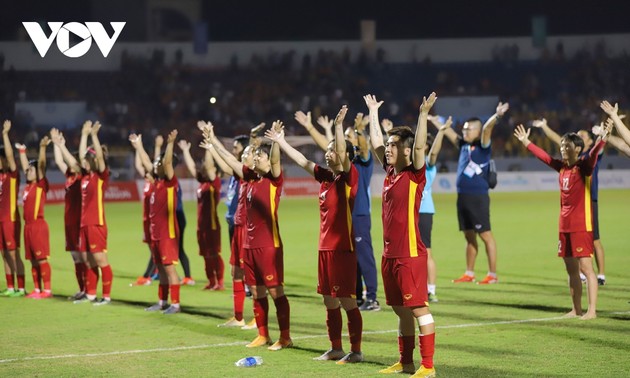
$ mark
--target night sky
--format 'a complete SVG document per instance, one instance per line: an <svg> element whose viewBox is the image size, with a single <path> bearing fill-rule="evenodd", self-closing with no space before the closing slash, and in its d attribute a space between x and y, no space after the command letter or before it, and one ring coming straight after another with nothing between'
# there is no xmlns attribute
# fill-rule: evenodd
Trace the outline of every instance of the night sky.
<svg viewBox="0 0 630 378"><path fill-rule="evenodd" d="M208 22L209 41L315 40L350 40L359 38L359 21L364 18L377 20L377 39L386 39L451 38L513 36L531 35L531 17L538 15L546 16L548 35L600 34L605 33L630 33L630 1L556 1L552 0L508 1L484 0L472 1L416 1L412 0L366 1L322 0L318 1L225 0L221 1L203 1L201 20ZM111 0L106 2L98 0L38 1L31 0L22 2L2 1L12 6L3 8L0 14L0 40L14 40L23 21L116 21L141 22L130 18L142 13L143 0ZM142 32L121 34L121 40L143 40ZM110 9L109 14L94 10ZM144 27L137 27L137 31L144 31Z"/></svg>

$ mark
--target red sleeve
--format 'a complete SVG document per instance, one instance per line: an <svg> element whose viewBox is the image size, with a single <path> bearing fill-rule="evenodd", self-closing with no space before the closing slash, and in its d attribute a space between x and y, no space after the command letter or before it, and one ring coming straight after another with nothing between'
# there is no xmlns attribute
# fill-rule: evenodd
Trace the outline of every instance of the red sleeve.
<svg viewBox="0 0 630 378"><path fill-rule="evenodd" d="M243 172L243 180L247 181L256 180L258 179L258 177L257 173L245 165L242 166Z"/></svg>
<svg viewBox="0 0 630 378"><path fill-rule="evenodd" d="M49 184L47 178L44 177L37 182L37 186L42 188L45 193L47 193L49 190Z"/></svg>
<svg viewBox="0 0 630 378"><path fill-rule="evenodd" d="M553 158L546 152L537 146L533 143L530 143L527 148L533 155L553 169L559 172L563 166L562 162L558 160Z"/></svg>
<svg viewBox="0 0 630 378"><path fill-rule="evenodd" d="M588 176L592 175L594 169L597 163L598 157L606 142L600 140L589 152L588 156L581 163L581 170L584 175Z"/></svg>
<svg viewBox="0 0 630 378"><path fill-rule="evenodd" d="M329 169L324 168L320 165L316 164L314 168L314 177L317 181L321 183L324 182L332 182L334 179L332 173Z"/></svg>
<svg viewBox="0 0 630 378"><path fill-rule="evenodd" d="M169 180L165 178L164 180L166 187L174 187L178 186L178 180L176 176L174 174L173 177Z"/></svg>
<svg viewBox="0 0 630 378"><path fill-rule="evenodd" d="M348 186L353 187L357 185L358 183L358 172L354 164L351 164L350 170L347 173L345 178Z"/></svg>

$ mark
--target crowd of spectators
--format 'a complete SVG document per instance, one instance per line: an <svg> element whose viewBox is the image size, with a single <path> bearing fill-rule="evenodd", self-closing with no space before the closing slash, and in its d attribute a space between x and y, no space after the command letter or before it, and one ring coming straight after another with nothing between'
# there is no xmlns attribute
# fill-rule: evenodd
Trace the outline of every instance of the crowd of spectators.
<svg viewBox="0 0 630 378"><path fill-rule="evenodd" d="M361 96L371 92L386 101L382 116L392 119L395 124L415 124L421 99L419 95L434 90L440 97L457 96L495 95L502 101L510 102L510 110L502 126L495 128L494 156L517 156L525 153L511 138L513 126L542 117L547 118L549 125L560 133L590 127L603 119L598 103L603 99L621 103L621 107L630 105L630 59L629 55L607 56L605 45L601 44L591 50L585 49L570 57L565 56L562 44L552 50L544 50L538 61L520 61L513 46L497 47L488 63L451 64L433 63L428 59L417 63L389 64L383 51L353 57L348 50L338 52L321 50L314 56L306 55L297 61L295 52L272 52L265 56L255 55L247 62L239 62L235 57L227 67L202 68L185 65L180 52L174 64L165 65L164 53L158 50L148 60L124 53L120 72L44 72L20 71L18 67L0 67L0 117L13 119L16 129L33 142L47 127L38 128L28 117L13 112L16 101L86 101L90 116L103 122L103 141L115 148L127 148L126 136L131 132L140 132L148 139L177 127L182 137L197 143L200 137L193 126L200 118L214 123L218 134L229 136L247 132L255 123L284 120L288 136L306 133L293 119L296 110L312 111L314 119L320 115L334 116L342 104L348 104L351 112L367 112ZM66 131L66 138L72 143L78 141L79 125Z"/></svg>

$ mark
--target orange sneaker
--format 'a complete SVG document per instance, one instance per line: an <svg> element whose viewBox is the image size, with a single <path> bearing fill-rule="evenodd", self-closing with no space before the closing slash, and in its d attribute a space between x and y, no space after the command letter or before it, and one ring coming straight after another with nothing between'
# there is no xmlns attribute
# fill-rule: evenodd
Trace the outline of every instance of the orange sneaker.
<svg viewBox="0 0 630 378"><path fill-rule="evenodd" d="M457 279L452 280L453 283L461 283L470 282L474 282L474 276L470 276L466 274L463 274L462 276Z"/></svg>
<svg viewBox="0 0 630 378"><path fill-rule="evenodd" d="M151 285L152 281L151 278L146 278L142 276L140 277L138 277L136 281L133 283L129 285L131 286L146 286Z"/></svg>
<svg viewBox="0 0 630 378"><path fill-rule="evenodd" d="M180 285L188 285L192 286L196 284L196 283L192 277L185 277L185 278L181 280Z"/></svg>
<svg viewBox="0 0 630 378"><path fill-rule="evenodd" d="M281 338L272 345L268 347L268 350L273 351L277 351L283 349L289 348L293 346L293 343L291 339L283 339Z"/></svg>
<svg viewBox="0 0 630 378"><path fill-rule="evenodd" d="M498 277L493 277L489 275L487 275L482 281L478 281L477 284L479 285L494 284L498 283Z"/></svg>
<svg viewBox="0 0 630 378"><path fill-rule="evenodd" d="M217 284L215 285L211 288L211 290L216 291L224 291L225 289L224 285Z"/></svg>
<svg viewBox="0 0 630 378"><path fill-rule="evenodd" d="M262 346L266 345L270 345L272 344L272 340L270 338L259 335L253 340L253 341L246 345L246 347L251 348L259 347Z"/></svg>

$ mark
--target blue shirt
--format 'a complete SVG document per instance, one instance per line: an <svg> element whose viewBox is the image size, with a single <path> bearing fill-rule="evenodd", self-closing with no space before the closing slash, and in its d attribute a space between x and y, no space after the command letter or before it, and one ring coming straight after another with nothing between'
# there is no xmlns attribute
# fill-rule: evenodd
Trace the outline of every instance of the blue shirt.
<svg viewBox="0 0 630 378"><path fill-rule="evenodd" d="M182 190L179 181L178 182L177 199L177 203L176 212L181 212L183 215L184 210L183 209Z"/></svg>
<svg viewBox="0 0 630 378"><path fill-rule="evenodd" d="M371 204L370 183L373 172L374 161L371 152L370 152L367 160L364 161L359 155L353 162L359 174L358 187L353 210L352 215L355 216L370 215L371 209Z"/></svg>
<svg viewBox="0 0 630 378"><path fill-rule="evenodd" d="M471 144L467 143L460 137L459 142L460 153L458 163L456 185L458 193L467 194L487 194L489 189L487 178L489 167L489 162L491 158L491 146L483 147L480 141L476 141ZM477 166L481 171L477 172L473 169L469 170L465 169L473 162L472 166Z"/></svg>
<svg viewBox="0 0 630 378"><path fill-rule="evenodd" d="M426 174L425 172L426 179L426 183L422 195L422 199L419 211L421 213L434 214L435 210L434 203L432 197L432 184L435 178L437 173L437 169L435 165L429 165L429 159L430 158L426 157Z"/></svg>
<svg viewBox="0 0 630 378"><path fill-rule="evenodd" d="M234 225L234 217L238 203L238 195L240 187L240 179L233 175L230 179L228 186L226 198L228 200L226 201L228 208L225 217L229 225Z"/></svg>

